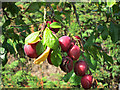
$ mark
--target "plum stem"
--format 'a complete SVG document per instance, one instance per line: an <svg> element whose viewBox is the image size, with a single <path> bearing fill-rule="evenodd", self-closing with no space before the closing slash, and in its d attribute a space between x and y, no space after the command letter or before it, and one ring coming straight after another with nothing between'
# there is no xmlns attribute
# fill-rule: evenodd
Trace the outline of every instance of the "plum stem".
<svg viewBox="0 0 120 90"><path fill-rule="evenodd" d="M92 73L90 69L88 69L90 73L91 76L92 74Z"/></svg>

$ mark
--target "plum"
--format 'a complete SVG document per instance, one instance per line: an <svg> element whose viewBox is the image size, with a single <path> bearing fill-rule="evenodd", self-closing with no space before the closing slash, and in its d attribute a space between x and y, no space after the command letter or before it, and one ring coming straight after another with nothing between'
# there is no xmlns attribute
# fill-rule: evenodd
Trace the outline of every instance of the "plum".
<svg viewBox="0 0 120 90"><path fill-rule="evenodd" d="M92 76L90 75L86 75L82 77L81 80L81 84L84 89L90 89L92 85Z"/></svg>
<svg viewBox="0 0 120 90"><path fill-rule="evenodd" d="M27 56L31 58L35 58L38 57L36 50L36 44L32 44L30 45L24 45L24 51Z"/></svg>
<svg viewBox="0 0 120 90"><path fill-rule="evenodd" d="M80 60L76 62L74 66L74 71L76 75L80 76L84 76L88 68L87 63L84 61Z"/></svg>
<svg viewBox="0 0 120 90"><path fill-rule="evenodd" d="M68 56L64 57L63 56L62 63L60 65L61 70L63 70L65 72L69 73L73 68L73 60Z"/></svg>
<svg viewBox="0 0 120 90"><path fill-rule="evenodd" d="M69 36L63 36L59 38L59 42L62 50L65 52L67 52L70 47L71 43L71 40Z"/></svg>
<svg viewBox="0 0 120 90"><path fill-rule="evenodd" d="M77 45L73 45L72 48L70 48L68 52L68 56L70 56L73 60L77 60L80 56L80 49Z"/></svg>

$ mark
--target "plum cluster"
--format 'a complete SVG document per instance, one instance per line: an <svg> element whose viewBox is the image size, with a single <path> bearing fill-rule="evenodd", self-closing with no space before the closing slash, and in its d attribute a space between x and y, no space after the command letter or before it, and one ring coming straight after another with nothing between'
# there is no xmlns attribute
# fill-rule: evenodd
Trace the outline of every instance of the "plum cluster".
<svg viewBox="0 0 120 90"><path fill-rule="evenodd" d="M81 80L81 84L84 89L88 89L91 88L93 79L91 75L87 74L86 73L89 68L86 62L81 60L78 60L80 56L81 51L80 50L79 46L76 45L76 40L74 39L70 40L72 39L68 36L63 36L59 38L59 42L62 52L66 52L67 54L67 56L63 56L62 59L62 61L60 65L61 70L62 70L67 73L71 72L74 69L75 74L78 76L82 76ZM38 42L26 45L24 45L24 51L27 56L31 58L36 58L40 55L37 53L36 46L37 46L39 42L40 43L38 40ZM48 54L47 60L49 64L53 65L51 61L51 55L52 49L50 49L49 56ZM49 27L50 29L53 33L54 34L56 34L59 30L59 28L53 28ZM46 24L48 25L52 23L53 22L58 22L55 20L51 21L47 21ZM80 37L78 36L73 36L79 41L80 41ZM75 64L73 63L75 60Z"/></svg>
<svg viewBox="0 0 120 90"><path fill-rule="evenodd" d="M74 67L74 71L77 76L82 76L81 83L82 87L86 89L87 89L91 88L92 84L92 76L88 74L85 75L86 71L87 73L88 67L88 66L86 62L81 60L78 60L80 56L80 48L76 45L75 44L76 40L71 41L73 40L69 39L71 38L67 36L61 36L63 37L59 38L59 41L62 51L67 52L68 56L64 57L63 58L62 62L60 66L61 69L65 72L69 73ZM79 36L75 36L76 39L80 40L80 37ZM76 61L74 65L73 66L73 61L74 61L77 60L79 61Z"/></svg>

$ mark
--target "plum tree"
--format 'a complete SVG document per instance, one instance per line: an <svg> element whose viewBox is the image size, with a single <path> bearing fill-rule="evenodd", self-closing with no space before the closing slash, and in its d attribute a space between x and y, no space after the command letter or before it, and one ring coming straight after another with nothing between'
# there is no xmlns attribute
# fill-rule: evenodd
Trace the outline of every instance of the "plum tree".
<svg viewBox="0 0 120 90"><path fill-rule="evenodd" d="M60 67L63 71L68 73L69 72L73 69L73 60L68 56L64 57L63 56L62 62L60 66Z"/></svg>
<svg viewBox="0 0 120 90"><path fill-rule="evenodd" d="M71 43L71 40L69 36L63 36L59 38L59 42L61 47L63 51L67 52L70 47Z"/></svg>
<svg viewBox="0 0 120 90"><path fill-rule="evenodd" d="M90 75L86 75L82 77L81 80L81 84L84 89L90 89L92 85L92 76Z"/></svg>
<svg viewBox="0 0 120 90"><path fill-rule="evenodd" d="M77 45L73 45L71 49L70 47L70 50L68 52L68 56L70 56L73 60L77 60L80 56L80 49Z"/></svg>
<svg viewBox="0 0 120 90"><path fill-rule="evenodd" d="M76 75L80 76L84 76L88 68L87 63L84 61L80 61L80 60L76 62L74 66L74 71Z"/></svg>

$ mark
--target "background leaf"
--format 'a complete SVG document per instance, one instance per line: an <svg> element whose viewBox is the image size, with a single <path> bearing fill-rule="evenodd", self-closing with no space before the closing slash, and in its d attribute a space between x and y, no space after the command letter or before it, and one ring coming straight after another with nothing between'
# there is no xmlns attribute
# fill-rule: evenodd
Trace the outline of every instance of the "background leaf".
<svg viewBox="0 0 120 90"><path fill-rule="evenodd" d="M118 41L119 39L120 41L120 35L119 37L120 33L120 25L119 24L115 24L112 22L110 22L110 25L109 30L111 38L114 43Z"/></svg>
<svg viewBox="0 0 120 90"><path fill-rule="evenodd" d="M32 13L34 13L39 10L40 6L39 8L39 3L37 2L32 2L30 5L30 6L27 11L27 12Z"/></svg>
<svg viewBox="0 0 120 90"><path fill-rule="evenodd" d="M104 51L103 54L104 60L110 62L112 64L113 64L113 60L111 56L108 56Z"/></svg>
<svg viewBox="0 0 120 90"><path fill-rule="evenodd" d="M88 65L91 69L96 70L97 66L97 60L93 60L95 59L90 55L88 53L87 56L86 61Z"/></svg>

